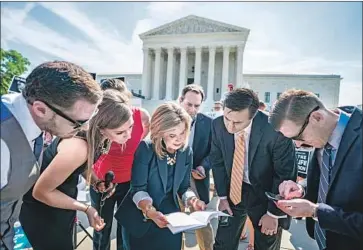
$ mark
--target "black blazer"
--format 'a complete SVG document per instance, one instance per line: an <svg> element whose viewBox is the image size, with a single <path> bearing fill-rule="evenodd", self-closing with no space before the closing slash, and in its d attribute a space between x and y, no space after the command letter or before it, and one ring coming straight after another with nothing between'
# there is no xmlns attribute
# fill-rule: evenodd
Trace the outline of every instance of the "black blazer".
<svg viewBox="0 0 363 250"><path fill-rule="evenodd" d="M115 217L119 223L123 225L134 237L142 237L147 231L152 223L151 219L144 223L144 217L141 211L136 206L132 199L135 194L140 191L146 191L153 200L153 205L157 210L166 196L167 181L168 173L166 158L160 159L155 152L151 141L141 141L135 153L132 171L131 184L130 191L124 201L119 207L115 215ZM191 168L193 163L192 156L192 149L188 147L184 150L178 150L177 155L177 161L175 167L173 190L173 195L176 207L179 207L178 196L181 198L184 193L188 190L190 183Z"/></svg>
<svg viewBox="0 0 363 250"><path fill-rule="evenodd" d="M253 188L258 195L259 204L265 204L269 212L277 216L286 215L280 210L279 210L273 202L268 200L264 193L266 192L279 193L278 186L285 180L291 180L296 181L297 175L297 169L294 163L295 159L295 150L292 140L285 137L279 132L276 132L268 122L268 117L265 113L258 111L253 120L249 142L248 158L249 170L249 179ZM229 197L229 193L235 143L234 135L229 133L226 128L222 116L213 120L212 131L212 144L210 156L212 164L213 174L216 189L219 196L225 196ZM291 218L286 219L280 219L279 224L285 229L289 229Z"/></svg>
<svg viewBox="0 0 363 250"><path fill-rule="evenodd" d="M210 163L209 156L211 145L211 141L212 137L211 132L212 120L210 117L198 112L195 124L194 136L192 148L194 153L193 156L193 166L194 170L197 166L203 166L207 172L212 168Z"/></svg>
<svg viewBox="0 0 363 250"><path fill-rule="evenodd" d="M355 109L345 129L339 146L334 165L332 169L332 181L327 193L326 202L317 210L317 214L320 225L326 232L327 248L330 250L334 249L339 250L343 249L352 250L363 249L363 178L362 145L362 110ZM318 161L319 154L316 150L311 161L308 171L306 193L305 198L315 203L317 202L320 174L320 169ZM311 218L307 218L306 225L309 235L314 239L314 227L315 221Z"/></svg>
<svg viewBox="0 0 363 250"><path fill-rule="evenodd" d="M203 180L194 180L196 185L197 190L200 199L204 201L205 203L209 203L210 173L211 165L209 157L210 150L212 137L211 133L212 119L209 117L201 113L198 113L196 118L194 134L193 145L192 144L193 152L193 169L199 166L203 166L205 170L206 176Z"/></svg>

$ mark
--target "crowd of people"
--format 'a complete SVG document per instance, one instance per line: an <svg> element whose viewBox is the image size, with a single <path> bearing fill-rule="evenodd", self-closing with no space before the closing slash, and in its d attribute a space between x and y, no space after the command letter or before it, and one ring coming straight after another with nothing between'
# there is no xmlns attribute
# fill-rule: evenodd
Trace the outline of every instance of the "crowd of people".
<svg viewBox="0 0 363 250"><path fill-rule="evenodd" d="M201 250L238 250L239 241L247 238L247 227L250 235L247 250L280 250L283 229L288 230L293 217L305 217L308 234L315 239L320 250L363 250L363 202L362 111L358 109L349 114L337 109L329 110L315 94L302 90L289 90L282 94L269 112L265 112L266 106L251 89L230 86L220 102L214 103L214 118L200 112L205 96L203 88L198 83L185 86L177 101L160 104L151 116L145 109L134 107L129 103L132 95L120 79L108 79L99 84L81 67L69 62L55 61L41 64L30 73L22 93L1 95L1 217L0 250L14 250L14 223L19 220L30 243L35 250L74 250L73 233L77 211L86 213L90 226L94 227L93 250L110 250L110 237L113 219L117 219L117 250L179 250L184 248L182 233L173 234L168 228L167 214L179 211L204 211L210 201L210 180L213 176L219 210L232 216L220 218L216 233L211 224L196 230L196 239ZM298 183L295 151L298 146L315 148L306 180ZM82 175L90 186L91 205L77 201L77 185ZM268 197L266 192L280 196L274 200ZM45 138L49 145L44 149Z"/></svg>

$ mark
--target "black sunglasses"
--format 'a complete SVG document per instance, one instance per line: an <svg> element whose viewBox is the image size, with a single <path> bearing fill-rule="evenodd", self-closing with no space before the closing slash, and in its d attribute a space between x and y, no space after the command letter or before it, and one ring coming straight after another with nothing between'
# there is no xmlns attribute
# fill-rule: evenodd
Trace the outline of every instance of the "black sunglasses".
<svg viewBox="0 0 363 250"><path fill-rule="evenodd" d="M296 136L290 138L290 139L295 140L303 141L302 140L302 135L304 131L309 123L309 121L310 117L313 112L318 110L319 108L319 106L316 106L308 115L304 122L304 123L301 128L299 132Z"/></svg>
<svg viewBox="0 0 363 250"><path fill-rule="evenodd" d="M42 102L55 113L73 124L73 129L77 129L81 127L86 125L90 120L92 118L85 120L75 120L71 118L65 114L60 110L51 105L45 101L41 100L37 100ZM33 104L31 103L28 101L29 104ZM95 113L96 114L97 110Z"/></svg>

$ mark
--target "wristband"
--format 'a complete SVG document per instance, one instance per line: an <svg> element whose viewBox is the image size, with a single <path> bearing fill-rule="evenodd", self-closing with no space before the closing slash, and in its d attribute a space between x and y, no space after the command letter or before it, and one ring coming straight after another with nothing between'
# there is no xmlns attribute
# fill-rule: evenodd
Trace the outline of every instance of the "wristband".
<svg viewBox="0 0 363 250"><path fill-rule="evenodd" d="M87 205L87 207L84 212L87 213L88 209L89 209L90 205Z"/></svg>

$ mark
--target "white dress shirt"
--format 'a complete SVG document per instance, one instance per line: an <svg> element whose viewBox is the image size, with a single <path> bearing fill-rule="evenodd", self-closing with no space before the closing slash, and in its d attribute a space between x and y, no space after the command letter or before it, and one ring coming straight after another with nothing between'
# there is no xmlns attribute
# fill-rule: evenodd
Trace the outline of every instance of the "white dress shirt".
<svg viewBox="0 0 363 250"><path fill-rule="evenodd" d="M248 183L246 184L251 184L249 178L249 163L248 158L249 146L249 142L253 120L252 120L250 124L243 130L244 134L245 144L245 148L244 163L244 167L243 182ZM243 132L241 131L235 134L234 135L234 139L237 140L239 135Z"/></svg>
<svg viewBox="0 0 363 250"><path fill-rule="evenodd" d="M242 131L246 134L244 134L245 144L245 150L244 165L243 182L246 182L247 184L251 184L249 180L248 171L248 156L249 142L251 130L253 119L250 124ZM237 140L239 134L243 132L241 131L239 132L238 132L234 135L234 139ZM227 199L226 195L218 198L222 199Z"/></svg>
<svg viewBox="0 0 363 250"><path fill-rule="evenodd" d="M332 164L334 165L336 157L336 154L338 151L341 140L346 126L346 124L343 124L341 116L342 116L341 112L339 110L340 114L338 122L330 137L329 136L328 142L332 147L332 153L333 155L332 160ZM319 153L318 162L321 168L322 164L322 163L324 148L320 148L318 152ZM346 114L347 115L349 116L350 115Z"/></svg>
<svg viewBox="0 0 363 250"><path fill-rule="evenodd" d="M42 131L36 124L33 119L27 106L27 103L22 94L14 93L16 94L8 94L1 96L3 104L7 107L19 123L27 139L32 150L34 149L34 140L40 135ZM1 176L0 189L6 186L8 182L8 177L10 166L10 152L8 147L5 142L1 138ZM0 131L3 133L4 131Z"/></svg>

